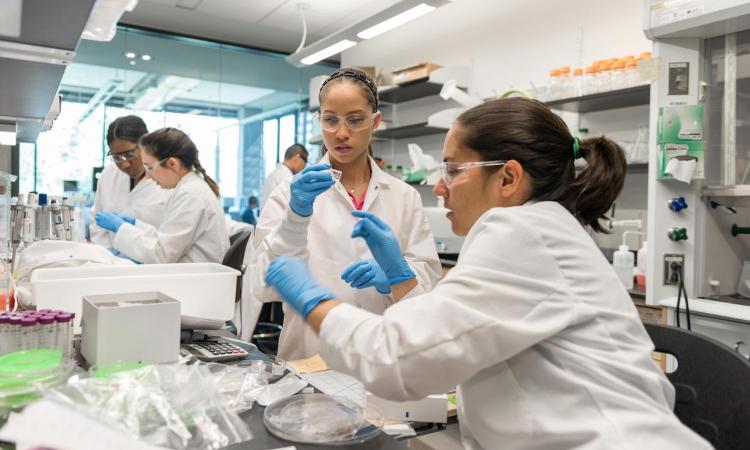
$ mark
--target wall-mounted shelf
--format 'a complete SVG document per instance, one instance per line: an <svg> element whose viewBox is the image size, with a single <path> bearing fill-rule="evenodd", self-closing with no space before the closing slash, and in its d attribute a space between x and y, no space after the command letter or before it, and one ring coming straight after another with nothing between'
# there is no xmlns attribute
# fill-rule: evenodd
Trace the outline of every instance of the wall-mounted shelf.
<svg viewBox="0 0 750 450"><path fill-rule="evenodd" d="M431 127L427 125L427 122L423 122L414 124L383 129L375 131L374 136L378 138L389 139L401 139L435 134L446 133L447 129L441 128Z"/></svg>
<svg viewBox="0 0 750 450"><path fill-rule="evenodd" d="M442 84L436 84L429 81L429 78L423 78L406 84L390 87L380 87L379 98L380 102L393 103L398 103L439 94L442 88Z"/></svg>
<svg viewBox="0 0 750 450"><path fill-rule="evenodd" d="M734 186L708 186L703 189L702 194L703 198L709 198L718 202L725 206L750 207L750 185L736 185Z"/></svg>
<svg viewBox="0 0 750 450"><path fill-rule="evenodd" d="M650 85L644 85L623 89L564 99L556 100L545 102L551 108L570 112L585 113L615 109L636 106L648 105L650 101Z"/></svg>

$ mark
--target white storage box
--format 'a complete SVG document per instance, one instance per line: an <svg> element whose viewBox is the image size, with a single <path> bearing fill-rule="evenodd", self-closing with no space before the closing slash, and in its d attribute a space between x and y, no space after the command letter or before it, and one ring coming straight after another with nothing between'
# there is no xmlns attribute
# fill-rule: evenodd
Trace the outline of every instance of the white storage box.
<svg viewBox="0 0 750 450"><path fill-rule="evenodd" d="M227 321L233 317L236 292L236 279L241 274L237 270L215 263L181 263L179 264L153 264L129 266L102 266L59 268L42 268L34 270L31 276L31 289L33 299L38 309L59 309L75 312L75 332L80 334L80 320L82 309L82 297L91 295L128 293L158 291L181 302L181 316L217 321Z"/></svg>
<svg viewBox="0 0 750 450"><path fill-rule="evenodd" d="M146 364L169 363L177 361L179 356L180 334L180 302L159 292L116 294L83 296L81 354L91 366L115 362L141 362Z"/></svg>

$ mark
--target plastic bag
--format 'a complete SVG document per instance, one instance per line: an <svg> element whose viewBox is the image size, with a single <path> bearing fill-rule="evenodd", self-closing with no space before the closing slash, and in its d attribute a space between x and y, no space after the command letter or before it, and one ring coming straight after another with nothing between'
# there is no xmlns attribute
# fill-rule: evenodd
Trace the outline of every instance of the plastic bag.
<svg viewBox="0 0 750 450"><path fill-rule="evenodd" d="M232 411L239 413L249 410L262 390L268 385L265 370L267 364L259 360L253 360L230 365L211 363L205 365L210 372L216 386L226 399L227 407Z"/></svg>
<svg viewBox="0 0 750 450"><path fill-rule="evenodd" d="M64 385L46 392L47 398L69 406L92 417L123 429L149 444L177 449L217 449L253 438L249 429L237 413L229 409L227 400L206 365L171 364L171 365L147 366L139 369L109 374L104 377L74 378Z"/></svg>

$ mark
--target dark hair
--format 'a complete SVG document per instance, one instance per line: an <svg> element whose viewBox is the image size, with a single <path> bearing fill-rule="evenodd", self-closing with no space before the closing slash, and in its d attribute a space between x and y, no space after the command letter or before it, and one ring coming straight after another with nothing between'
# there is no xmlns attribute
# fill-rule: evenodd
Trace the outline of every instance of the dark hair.
<svg viewBox="0 0 750 450"><path fill-rule="evenodd" d="M258 203L258 199L255 195L248 197L248 207L253 208L253 207L257 207Z"/></svg>
<svg viewBox="0 0 750 450"><path fill-rule="evenodd" d="M378 111L379 104L377 87L375 81L365 72L359 69L348 67L339 69L330 75L322 84L319 93L319 103L322 107L323 99L328 87L333 84L347 82L354 84L360 87L368 103L372 108L373 113ZM321 154L324 155L328 152L324 143L321 146ZM372 145L368 144L368 151L372 156Z"/></svg>
<svg viewBox="0 0 750 450"><path fill-rule="evenodd" d="M136 143L138 143L140 138L148 132L146 125L140 117L132 115L116 118L108 127L106 138L107 144L110 145L115 139L120 139Z"/></svg>
<svg viewBox="0 0 750 450"><path fill-rule="evenodd" d="M286 149L284 156L285 161L290 159L298 155L304 160L307 161L308 157L308 152L302 144L296 143Z"/></svg>
<svg viewBox="0 0 750 450"><path fill-rule="evenodd" d="M140 139L139 144L143 149L159 160L174 157L180 160L184 167L197 171L203 178L217 197L219 196L219 188L215 181L209 176L201 165L198 158L198 150L196 146L189 136L180 130L173 128L162 128L145 135Z"/></svg>
<svg viewBox="0 0 750 450"><path fill-rule="evenodd" d="M577 175L574 163L574 147L576 141L561 118L552 112L548 106L536 100L517 97L489 101L467 110L455 120L461 129L458 136L463 145L480 154L483 160L517 160L532 179L532 199L540 201L555 201L560 203L583 224L599 232L606 232L599 222L621 191L626 173L626 160L622 147L604 136L581 140L579 144L579 156L586 160L586 166ZM485 170L499 170L499 168L485 168Z"/></svg>

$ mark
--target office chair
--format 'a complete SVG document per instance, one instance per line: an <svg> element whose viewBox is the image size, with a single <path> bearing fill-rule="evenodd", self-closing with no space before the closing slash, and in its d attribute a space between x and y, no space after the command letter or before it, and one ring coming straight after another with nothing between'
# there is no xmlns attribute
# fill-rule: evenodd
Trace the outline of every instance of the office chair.
<svg viewBox="0 0 750 450"><path fill-rule="evenodd" d="M729 347L711 338L683 329L664 325L644 324L655 346L655 351L673 355L677 360L677 370L666 375L675 388L675 414L687 426L710 442L717 450L747 448L750 442L750 361Z"/></svg>
<svg viewBox="0 0 750 450"><path fill-rule="evenodd" d="M253 230L248 229L236 234L234 240L227 251L223 259L222 264L237 270L241 273L237 280L235 302L241 301L241 292L243 277L245 273L246 269L244 262L245 251L249 240L253 232Z"/></svg>

